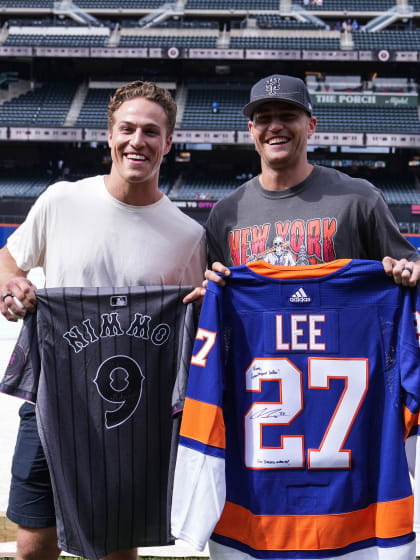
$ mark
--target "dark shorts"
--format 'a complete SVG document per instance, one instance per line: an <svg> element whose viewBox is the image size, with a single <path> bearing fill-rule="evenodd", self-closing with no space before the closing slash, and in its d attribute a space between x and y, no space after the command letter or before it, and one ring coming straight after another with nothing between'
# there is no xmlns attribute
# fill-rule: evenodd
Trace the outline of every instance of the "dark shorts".
<svg viewBox="0 0 420 560"><path fill-rule="evenodd" d="M12 476L7 513L7 517L14 522L24 527L33 528L42 528L56 526L55 513L52 489L48 467L38 434L35 415L35 406L30 403L24 403L18 412L21 418L12 465Z"/></svg>

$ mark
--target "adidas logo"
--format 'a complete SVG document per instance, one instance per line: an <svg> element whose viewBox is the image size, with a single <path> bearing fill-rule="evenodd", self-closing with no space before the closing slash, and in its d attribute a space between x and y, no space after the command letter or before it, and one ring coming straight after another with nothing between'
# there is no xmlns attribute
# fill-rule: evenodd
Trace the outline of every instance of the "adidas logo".
<svg viewBox="0 0 420 560"><path fill-rule="evenodd" d="M311 302L311 298L307 296L303 288L301 288L295 292L289 299L290 302L295 303L306 303Z"/></svg>

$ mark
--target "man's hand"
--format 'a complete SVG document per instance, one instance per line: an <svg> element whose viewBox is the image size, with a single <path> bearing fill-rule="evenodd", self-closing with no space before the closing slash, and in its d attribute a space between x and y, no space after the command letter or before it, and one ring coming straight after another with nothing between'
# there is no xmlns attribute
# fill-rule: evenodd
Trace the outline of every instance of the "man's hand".
<svg viewBox="0 0 420 560"><path fill-rule="evenodd" d="M385 272L388 276L393 276L395 283L413 287L420 281L420 261L413 262L406 259L397 260L390 257L385 257L382 262Z"/></svg>
<svg viewBox="0 0 420 560"><path fill-rule="evenodd" d="M208 282L210 280L221 286L225 286L226 284L225 280L216 272L219 272L227 278L231 273L228 267L219 262L215 262L212 266L212 270L205 270L205 279L203 282L201 287L198 287L184 297L183 303L189 303L198 300L200 304L201 304L205 294Z"/></svg>
<svg viewBox="0 0 420 560"><path fill-rule="evenodd" d="M183 303L186 304L190 303L194 301L198 301L197 302L200 306L202 302L205 294L206 289L205 287L207 283L203 281L202 287L197 287L195 288L183 298Z"/></svg>
<svg viewBox="0 0 420 560"><path fill-rule="evenodd" d="M0 310L4 317L10 321L16 321L26 315L27 311L31 312L35 312L36 302L35 292L36 286L25 277L17 276L12 278L2 286L0 291L1 295Z"/></svg>
<svg viewBox="0 0 420 560"><path fill-rule="evenodd" d="M219 285L223 287L227 284L226 283L223 277L228 277L231 273L228 267L219 262L214 262L212 265L212 270L206 270L205 275L206 280L205 282L210 280Z"/></svg>

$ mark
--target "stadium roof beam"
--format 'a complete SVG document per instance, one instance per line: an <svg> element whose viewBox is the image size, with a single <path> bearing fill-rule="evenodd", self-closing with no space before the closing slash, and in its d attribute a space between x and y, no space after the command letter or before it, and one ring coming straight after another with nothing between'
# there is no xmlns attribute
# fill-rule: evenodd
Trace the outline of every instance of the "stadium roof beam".
<svg viewBox="0 0 420 560"><path fill-rule="evenodd" d="M67 16L79 23L92 26L102 26L102 23L96 18L78 6L71 0L62 0L54 2L53 9L53 13L57 15L62 15Z"/></svg>
<svg viewBox="0 0 420 560"><path fill-rule="evenodd" d="M183 5L181 10L180 8L179 3L168 3L163 4L160 8L152 11L139 20L139 26L145 28L151 27L156 24L162 22L171 17L178 16L183 16Z"/></svg>
<svg viewBox="0 0 420 560"><path fill-rule="evenodd" d="M400 4L388 10L384 13L378 16L371 20L365 25L361 27L362 31L374 32L379 31L387 27L397 20L402 19L413 18L413 8L412 6Z"/></svg>
<svg viewBox="0 0 420 560"><path fill-rule="evenodd" d="M322 20L318 17L306 10L300 5L293 4L291 5L293 15L298 21L305 22L309 22L316 25L318 27L323 27L324 29L328 29L328 25Z"/></svg>

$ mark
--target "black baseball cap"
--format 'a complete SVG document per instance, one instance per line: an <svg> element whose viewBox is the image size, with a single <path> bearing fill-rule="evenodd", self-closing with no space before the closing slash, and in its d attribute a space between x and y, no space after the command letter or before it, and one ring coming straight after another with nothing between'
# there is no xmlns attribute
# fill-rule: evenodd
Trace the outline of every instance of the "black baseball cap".
<svg viewBox="0 0 420 560"><path fill-rule="evenodd" d="M243 114L250 119L259 105L272 101L283 101L294 105L301 108L311 116L312 114L312 105L310 96L307 88L304 82L298 78L286 75L275 74L264 78L257 82L252 88L250 94L250 101L243 109Z"/></svg>

